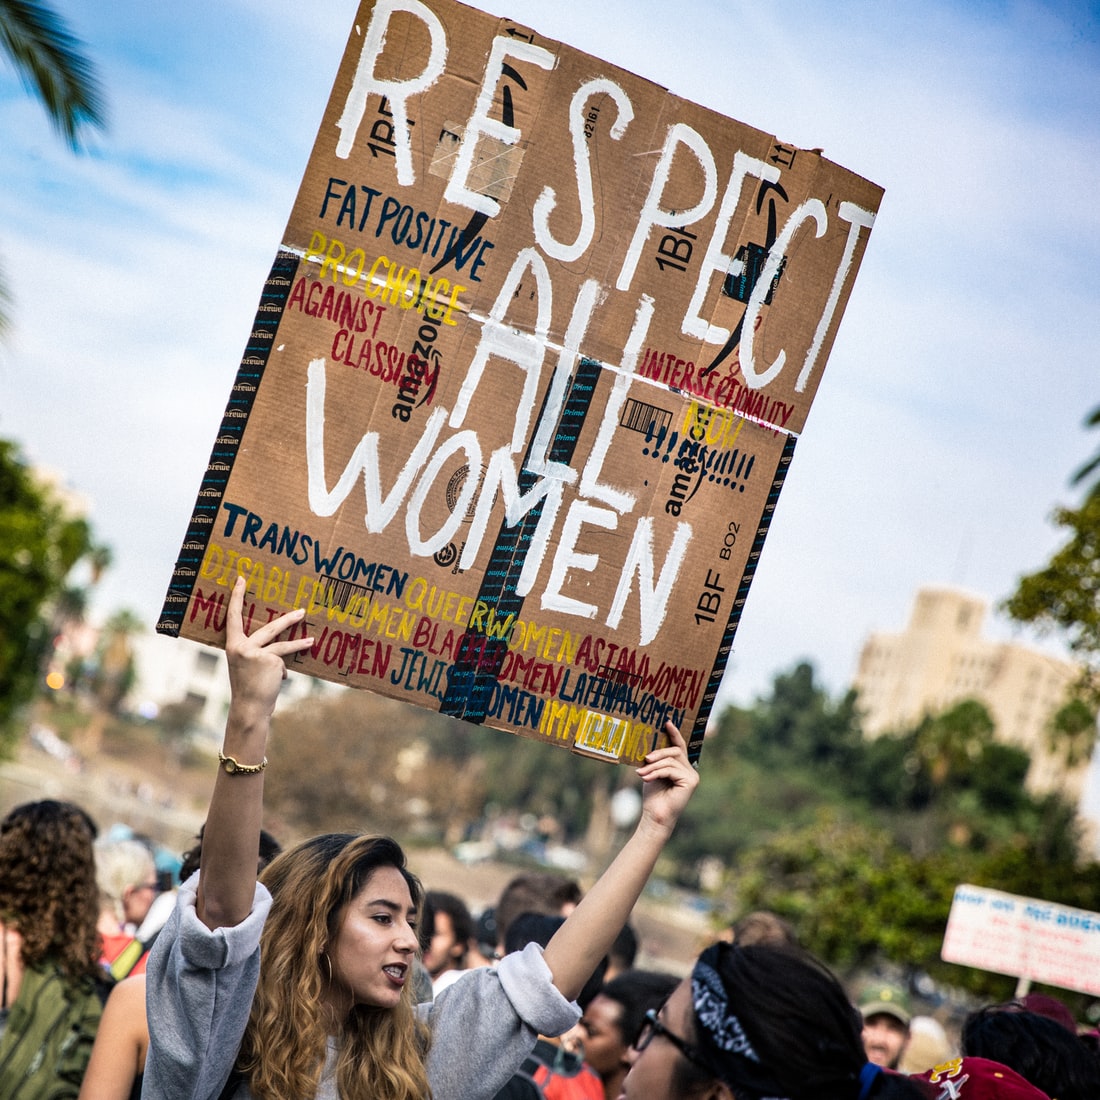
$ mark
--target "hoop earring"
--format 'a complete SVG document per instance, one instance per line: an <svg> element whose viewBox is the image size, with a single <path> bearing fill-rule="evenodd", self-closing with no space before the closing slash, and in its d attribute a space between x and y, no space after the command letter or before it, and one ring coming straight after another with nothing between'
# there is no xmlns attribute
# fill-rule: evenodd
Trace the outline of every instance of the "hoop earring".
<svg viewBox="0 0 1100 1100"><path fill-rule="evenodd" d="M330 985L334 983L332 964L330 959L326 952L322 952L320 957L324 960L327 966L328 974L328 982Z"/></svg>

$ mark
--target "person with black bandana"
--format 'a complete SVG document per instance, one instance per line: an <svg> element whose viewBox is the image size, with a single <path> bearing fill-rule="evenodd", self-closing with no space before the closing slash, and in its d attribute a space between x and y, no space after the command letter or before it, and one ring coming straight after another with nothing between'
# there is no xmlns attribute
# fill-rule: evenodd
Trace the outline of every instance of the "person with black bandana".
<svg viewBox="0 0 1100 1100"><path fill-rule="evenodd" d="M886 1071L868 1061L862 1044L862 1019L837 978L815 957L799 947L758 944L742 946L721 942L704 950L695 963L690 977L679 984L659 1011L649 1013L635 1044L636 1057L624 1081L620 1100L845 1100L937 1100L943 1094L937 1082ZM962 1100L1032 1095L998 1088L1017 1077L1010 1069L979 1081L978 1073L986 1068L975 1066L971 1082L982 1087L961 1091Z"/></svg>

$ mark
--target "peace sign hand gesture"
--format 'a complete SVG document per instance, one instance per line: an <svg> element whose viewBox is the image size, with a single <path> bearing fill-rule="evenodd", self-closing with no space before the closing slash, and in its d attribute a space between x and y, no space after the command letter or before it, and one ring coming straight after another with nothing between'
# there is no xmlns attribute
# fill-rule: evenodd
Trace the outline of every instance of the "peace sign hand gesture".
<svg viewBox="0 0 1100 1100"><path fill-rule="evenodd" d="M309 648L313 641L310 637L283 639L281 635L304 618L304 609L295 609L260 626L250 636L244 632L243 611L246 583L240 576L234 586L229 603L226 628L226 651L232 694L231 709L246 722L264 721L273 714L282 681L287 675L285 658Z"/></svg>

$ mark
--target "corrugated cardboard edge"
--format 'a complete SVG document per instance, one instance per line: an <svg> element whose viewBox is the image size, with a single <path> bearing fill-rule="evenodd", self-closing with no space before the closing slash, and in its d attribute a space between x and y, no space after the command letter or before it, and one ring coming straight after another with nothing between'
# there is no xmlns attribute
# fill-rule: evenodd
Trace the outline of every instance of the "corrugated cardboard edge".
<svg viewBox="0 0 1100 1100"><path fill-rule="evenodd" d="M156 625L156 632L178 638L199 572L247 422L267 364L300 261L293 252L281 249L277 254L265 283L252 328L196 500L179 557L172 575L161 616Z"/></svg>

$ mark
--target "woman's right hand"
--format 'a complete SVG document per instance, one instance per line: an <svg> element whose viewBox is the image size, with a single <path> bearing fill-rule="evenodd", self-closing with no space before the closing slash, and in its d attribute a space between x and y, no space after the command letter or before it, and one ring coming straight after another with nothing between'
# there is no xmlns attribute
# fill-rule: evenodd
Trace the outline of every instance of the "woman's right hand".
<svg viewBox="0 0 1100 1100"><path fill-rule="evenodd" d="M277 617L246 634L244 620L245 580L238 577L231 594L226 621L226 651L231 687L231 699L223 744L224 757L246 767L244 771L219 770L204 829L196 913L210 929L239 924L250 912L254 896L259 835L262 821L263 770L270 722L286 672L285 657L311 647L311 637L289 639L281 637L289 628L301 622L305 612L300 608Z"/></svg>
<svg viewBox="0 0 1100 1100"><path fill-rule="evenodd" d="M282 681L287 675L285 658L309 648L312 644L311 636L281 640L280 635L304 619L305 611L299 608L284 614L260 626L250 635L245 633L243 613L246 584L239 576L230 595L226 627L226 651L231 687L233 709L254 719L268 719L273 713Z"/></svg>

